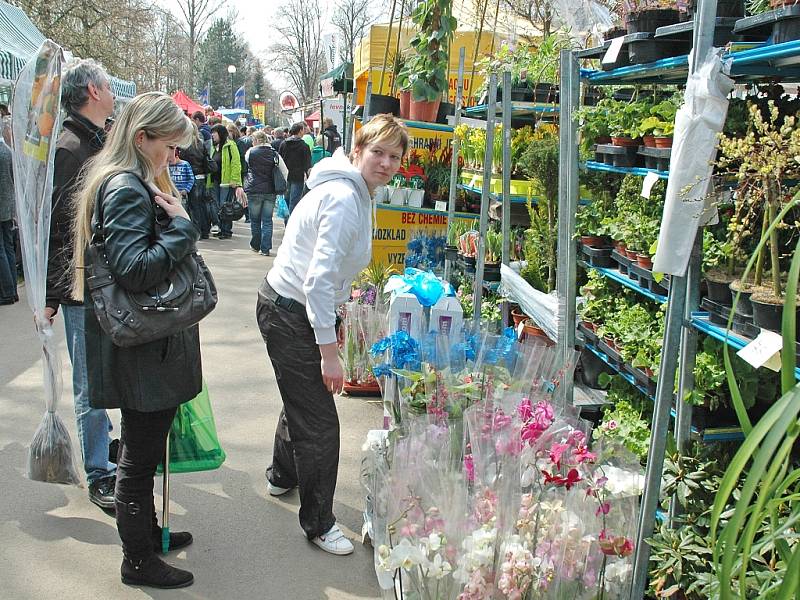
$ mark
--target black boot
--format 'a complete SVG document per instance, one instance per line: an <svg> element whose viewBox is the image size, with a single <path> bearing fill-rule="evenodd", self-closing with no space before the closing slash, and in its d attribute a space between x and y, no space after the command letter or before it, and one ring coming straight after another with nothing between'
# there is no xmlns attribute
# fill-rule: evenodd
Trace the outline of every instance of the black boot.
<svg viewBox="0 0 800 600"><path fill-rule="evenodd" d="M169 589L186 587L192 584L194 580L192 573L172 566L166 563L153 553L147 558L136 560L124 558L121 567L121 582L127 585L138 586L146 586L158 588Z"/></svg>
<svg viewBox="0 0 800 600"><path fill-rule="evenodd" d="M152 537L154 512L152 495L137 497L122 497L118 495L116 501L116 513L118 530L122 542L124 558L121 568L121 578L123 583L130 585L141 585L162 588L175 588L189 586L193 581L193 576L190 572L175 568L164 562L154 554Z"/></svg>
<svg viewBox="0 0 800 600"><path fill-rule="evenodd" d="M169 545L167 551L172 551L180 549L189 545L193 542L193 536L188 532L174 532L170 531L169 536ZM157 518L154 509L152 512L152 530L153 550L158 554L163 553L162 534L162 529L158 524Z"/></svg>

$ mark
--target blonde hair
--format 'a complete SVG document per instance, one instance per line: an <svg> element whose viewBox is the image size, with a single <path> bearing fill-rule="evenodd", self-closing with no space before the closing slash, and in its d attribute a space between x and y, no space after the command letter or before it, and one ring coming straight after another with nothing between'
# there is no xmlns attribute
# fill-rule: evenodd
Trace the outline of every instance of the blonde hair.
<svg viewBox="0 0 800 600"><path fill-rule="evenodd" d="M357 131L354 138L353 152L361 149L372 143L382 142L391 145L398 145L402 147L402 154L404 157L408 150L410 142L408 131L405 124L391 114L379 114L374 117Z"/></svg>
<svg viewBox="0 0 800 600"><path fill-rule="evenodd" d="M235 141L242 135L239 129L236 125L232 123L227 123L226 128L229 134L229 139Z"/></svg>
<svg viewBox="0 0 800 600"><path fill-rule="evenodd" d="M107 139L104 147L98 154L88 160L81 171L75 194L75 212L72 225L74 243L72 295L75 300L83 301L84 283L85 251L91 239L91 224L97 195L100 187L110 176L123 172L134 172L149 184L153 184L161 191L177 196L177 191L166 169L156 176L154 167L135 142L136 135L141 131L150 139L174 141L177 146L186 147L191 143L194 136L192 122L169 96L160 92L149 92L137 96L125 106Z"/></svg>
<svg viewBox="0 0 800 600"><path fill-rule="evenodd" d="M268 140L267 135L264 131L258 130L253 133L251 137L254 146L258 146L266 144Z"/></svg>

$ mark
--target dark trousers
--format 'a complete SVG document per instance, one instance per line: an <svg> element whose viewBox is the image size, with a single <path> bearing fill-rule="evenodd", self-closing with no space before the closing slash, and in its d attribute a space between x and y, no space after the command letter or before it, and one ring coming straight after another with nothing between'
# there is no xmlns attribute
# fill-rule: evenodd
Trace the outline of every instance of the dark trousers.
<svg viewBox="0 0 800 600"><path fill-rule="evenodd" d="M274 369L284 408L280 416L275 435L272 465L267 469L267 477L273 485L288 488L298 486L301 504L299 514L300 525L310 539L323 534L334 525L333 502L337 479L339 455L339 422L333 396L324 385L320 370L321 359L312 328L306 315L293 312L275 305L273 301L259 294L256 312L258 324Z"/></svg>
<svg viewBox="0 0 800 600"><path fill-rule="evenodd" d="M205 180L198 179L188 194L188 199L187 206L190 218L204 236L208 236L210 232L210 220L206 195Z"/></svg>
<svg viewBox="0 0 800 600"><path fill-rule="evenodd" d="M6 221L0 221L0 300L12 300L16 298L17 294L17 279L16 256L14 238L13 221L9 219Z"/></svg>
<svg viewBox="0 0 800 600"><path fill-rule="evenodd" d="M304 181L298 181L288 180L288 187L286 196L287 200L287 205L290 215L304 195Z"/></svg>
<svg viewBox="0 0 800 600"><path fill-rule="evenodd" d="M144 559L154 552L153 541L157 531L153 493L154 477L157 467L164 455L168 433L176 412L176 408L152 412L141 412L123 408L121 412L121 431L115 494L117 525L125 557L134 561Z"/></svg>

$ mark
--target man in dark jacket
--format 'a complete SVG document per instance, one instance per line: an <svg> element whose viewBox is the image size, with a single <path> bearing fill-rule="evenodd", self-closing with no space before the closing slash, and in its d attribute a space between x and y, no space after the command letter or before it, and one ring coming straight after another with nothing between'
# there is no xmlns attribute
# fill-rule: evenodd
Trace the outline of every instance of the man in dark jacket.
<svg viewBox="0 0 800 600"><path fill-rule="evenodd" d="M105 409L94 409L90 407L84 333L84 311L92 309L71 298L70 262L74 251L71 232L71 224L74 208L72 195L78 175L85 162L102 148L106 135L104 127L106 119L113 113L115 97L111 89L109 76L94 60L78 60L69 66L62 77L62 104L67 115L63 125L64 129L57 142L55 155L45 314L52 322L60 306L64 317L68 350L73 367L73 389L78 436L89 490L89 499L103 509L114 510L115 466L109 462L109 434L111 423Z"/></svg>
<svg viewBox="0 0 800 600"><path fill-rule="evenodd" d="M341 137L336 126L331 118L327 117L323 119L324 129L317 138L316 143L319 146L323 147L324 151L332 155L341 145Z"/></svg>
<svg viewBox="0 0 800 600"><path fill-rule="evenodd" d="M290 137L284 142L279 151L288 171L287 184L287 203L290 215L303 195L305 179L311 167L311 151L302 137L305 129L305 123L299 122L292 125L289 130Z"/></svg>
<svg viewBox="0 0 800 600"><path fill-rule="evenodd" d="M10 128L10 123L0 116L0 305L9 305L19 301L17 290L17 272L13 222L14 212L14 191L12 161L12 152L5 140L7 128Z"/></svg>
<svg viewBox="0 0 800 600"><path fill-rule="evenodd" d="M272 140L271 145L276 152L279 152L285 140L286 133L285 128L278 127L273 130L273 135L274 139Z"/></svg>

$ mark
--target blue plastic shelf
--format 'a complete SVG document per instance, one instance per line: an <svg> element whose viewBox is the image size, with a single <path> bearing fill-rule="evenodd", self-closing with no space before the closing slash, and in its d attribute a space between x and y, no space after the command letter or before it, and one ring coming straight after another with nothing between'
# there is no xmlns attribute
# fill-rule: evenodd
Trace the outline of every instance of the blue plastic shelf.
<svg viewBox="0 0 800 600"><path fill-rule="evenodd" d="M513 118L525 117L544 114L558 114L560 109L559 104L543 103L521 102L512 102L511 106ZM483 104L467 108L465 112L468 116L477 117L485 116L488 111L489 104ZM502 102L496 103L496 115L502 111Z"/></svg>
<svg viewBox="0 0 800 600"><path fill-rule="evenodd" d="M691 324L695 329L712 337L717 340L727 344L738 351L748 344L752 340L736 334L725 328L714 324L710 322L708 312L692 312L691 319ZM795 373L796 379L800 380L800 368L795 368Z"/></svg>
<svg viewBox="0 0 800 600"><path fill-rule="evenodd" d="M727 53L722 57L730 63L730 75L737 79L747 80L774 77L793 81L800 80L800 69L791 59L800 57L800 39L779 44L763 44L756 47ZM664 82L685 83L689 67L687 54L663 59L651 63L627 66L607 71L581 69L581 77L593 85L611 85L629 82L644 83Z"/></svg>
<svg viewBox="0 0 800 600"><path fill-rule="evenodd" d="M578 263L585 268L594 270L606 277L628 288L633 290L642 295L658 302L663 303L667 301L667 297L659 294L654 293L640 286L628 277L620 273L618 269L607 268L603 267L596 267L591 265L585 261L579 259Z"/></svg>
<svg viewBox="0 0 800 600"><path fill-rule="evenodd" d="M482 192L482 188L467 185L462 183L458 183L457 187L466 191L480 195ZM527 196L511 195L511 203L518 204L527 204ZM492 200L502 201L502 195L490 191L489 196ZM535 204L540 200L533 196L531 199L533 204Z"/></svg>
<svg viewBox="0 0 800 600"><path fill-rule="evenodd" d="M588 169L593 170L619 173L626 174L632 174L640 176L646 176L648 173L652 172L657 174L659 178L668 179L669 173L668 171L660 171L638 167L617 167L594 161L585 161L584 166Z"/></svg>

